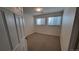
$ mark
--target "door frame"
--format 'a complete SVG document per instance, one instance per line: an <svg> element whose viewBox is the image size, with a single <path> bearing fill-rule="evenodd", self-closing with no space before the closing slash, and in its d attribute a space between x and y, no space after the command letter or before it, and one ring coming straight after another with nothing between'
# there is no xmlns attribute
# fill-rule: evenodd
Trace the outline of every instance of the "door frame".
<svg viewBox="0 0 79 59"><path fill-rule="evenodd" d="M71 35L70 42L68 50L70 51L74 51L76 49L77 43L78 39L77 41L79 29L79 16L78 18L79 14L79 8L77 8L76 11L74 22L72 31Z"/></svg>

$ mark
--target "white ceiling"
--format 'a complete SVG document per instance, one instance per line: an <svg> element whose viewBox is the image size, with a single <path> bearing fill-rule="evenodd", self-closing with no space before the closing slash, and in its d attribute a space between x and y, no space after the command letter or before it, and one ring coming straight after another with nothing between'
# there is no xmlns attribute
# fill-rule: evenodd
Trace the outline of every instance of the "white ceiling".
<svg viewBox="0 0 79 59"><path fill-rule="evenodd" d="M64 10L64 7L42 7L43 9L43 13L41 14L51 13L60 11ZM34 15L38 15L42 13L40 13L36 12L34 7L24 7L24 12L28 14Z"/></svg>

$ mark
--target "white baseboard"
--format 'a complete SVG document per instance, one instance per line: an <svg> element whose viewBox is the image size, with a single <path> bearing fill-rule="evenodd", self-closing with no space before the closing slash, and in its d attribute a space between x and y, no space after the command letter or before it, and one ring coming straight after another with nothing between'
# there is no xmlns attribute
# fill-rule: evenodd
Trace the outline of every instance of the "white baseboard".
<svg viewBox="0 0 79 59"><path fill-rule="evenodd" d="M44 33L36 32L34 33L37 33L49 35L55 36L59 36L61 35L56 35Z"/></svg>

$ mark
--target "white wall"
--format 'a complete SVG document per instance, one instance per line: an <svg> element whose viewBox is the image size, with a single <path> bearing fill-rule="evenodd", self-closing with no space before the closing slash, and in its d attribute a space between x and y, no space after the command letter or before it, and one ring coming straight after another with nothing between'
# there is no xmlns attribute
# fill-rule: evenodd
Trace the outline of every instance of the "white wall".
<svg viewBox="0 0 79 59"><path fill-rule="evenodd" d="M68 48L70 40L72 29L73 24L75 15L76 9L75 7L70 7L72 8L66 8L64 9L63 20L62 24L61 37L60 41L61 43L61 49L64 50L68 50Z"/></svg>
<svg viewBox="0 0 79 59"><path fill-rule="evenodd" d="M32 15L26 13L24 9L24 14L25 26L25 36L29 36L28 35L33 33L33 27L34 29L33 23L33 19Z"/></svg>
<svg viewBox="0 0 79 59"><path fill-rule="evenodd" d="M59 36L60 34L61 27L49 26L34 26L33 16L32 15L25 12L24 13L25 26L25 30L26 36L35 32L46 34L50 35L54 35Z"/></svg>
<svg viewBox="0 0 79 59"><path fill-rule="evenodd" d="M39 33L51 35L60 36L60 31L61 33L60 29L61 31L61 27L57 26L58 27L54 26L35 26L34 28L35 30L34 31Z"/></svg>

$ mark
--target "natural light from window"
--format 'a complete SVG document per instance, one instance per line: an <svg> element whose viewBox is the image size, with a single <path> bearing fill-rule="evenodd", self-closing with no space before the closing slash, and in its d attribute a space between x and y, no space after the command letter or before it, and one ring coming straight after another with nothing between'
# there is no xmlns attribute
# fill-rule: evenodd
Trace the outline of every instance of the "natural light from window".
<svg viewBox="0 0 79 59"><path fill-rule="evenodd" d="M58 16L54 17L48 17L47 24L50 25L61 25L61 16Z"/></svg>
<svg viewBox="0 0 79 59"><path fill-rule="evenodd" d="M45 25L45 18L37 18L36 21L36 25Z"/></svg>

